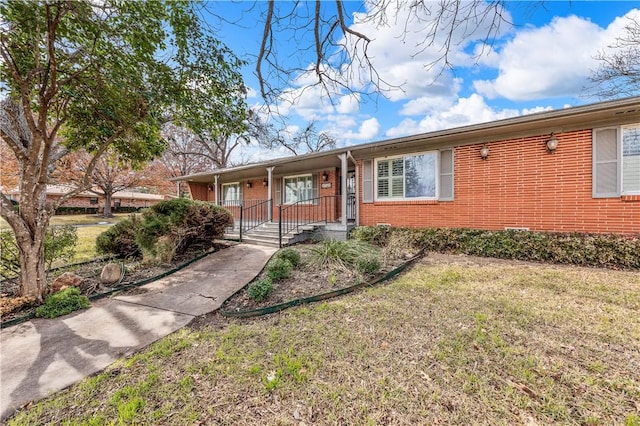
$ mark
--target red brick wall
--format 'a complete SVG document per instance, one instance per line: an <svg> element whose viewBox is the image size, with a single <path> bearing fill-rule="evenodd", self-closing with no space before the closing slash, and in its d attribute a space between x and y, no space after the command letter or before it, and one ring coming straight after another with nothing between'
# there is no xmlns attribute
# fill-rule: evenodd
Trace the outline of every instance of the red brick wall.
<svg viewBox="0 0 640 426"><path fill-rule="evenodd" d="M612 233L640 233L640 196L599 199L592 198L592 130L579 131L557 134L559 145L555 153L549 155L544 144L550 135L509 140L489 143L490 153L486 160L480 159L479 152L483 144L456 147L454 155L454 201L405 201L360 203L360 225L372 225L387 223L396 226L421 227L465 227L481 229L503 229L507 227L525 227L531 230Z"/></svg>

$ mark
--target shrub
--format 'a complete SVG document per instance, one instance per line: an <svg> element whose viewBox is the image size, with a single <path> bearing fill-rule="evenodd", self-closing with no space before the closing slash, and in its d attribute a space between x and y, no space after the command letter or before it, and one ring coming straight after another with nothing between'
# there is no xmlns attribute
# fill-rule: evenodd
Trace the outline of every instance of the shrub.
<svg viewBox="0 0 640 426"><path fill-rule="evenodd" d="M376 257L372 256L366 256L368 257L359 258L356 262L356 268L359 273L363 275L371 275L377 273L380 269L382 265L380 260Z"/></svg>
<svg viewBox="0 0 640 426"><path fill-rule="evenodd" d="M75 249L78 237L76 228L71 225L62 225L58 226L51 226L46 233L44 243L44 257L46 268L50 269L53 263L59 260L70 262L73 258L75 254ZM5 278L10 278L19 275L20 271L20 266L19 253L15 238L13 231L3 229L0 233L0 277Z"/></svg>
<svg viewBox="0 0 640 426"><path fill-rule="evenodd" d="M296 250L292 248L285 248L280 250L276 256L278 258L286 260L290 262L293 267L295 267L299 265L301 261L301 257L300 253Z"/></svg>
<svg viewBox="0 0 640 426"><path fill-rule="evenodd" d="M151 260L171 260L174 256L182 254L189 249L196 249L205 250L213 246L214 240L223 236L225 228L233 224L233 217L228 210L210 203L181 198L177 198L172 200L160 202L144 212L142 222L136 234L136 241L145 256Z"/></svg>
<svg viewBox="0 0 640 426"><path fill-rule="evenodd" d="M78 238L76 226L70 225L50 226L46 234L44 244L44 254L46 267L50 269L55 261L61 260L70 263L75 255L75 250Z"/></svg>
<svg viewBox="0 0 640 426"><path fill-rule="evenodd" d="M120 257L140 257L142 253L136 242L136 234L141 222L138 216L133 215L128 218L112 226L106 231L100 234L96 240L96 249L99 254L111 254Z"/></svg>
<svg viewBox="0 0 640 426"><path fill-rule="evenodd" d="M408 229L394 228L389 230L390 234L403 234L402 238L414 243L418 248L430 251L453 253L518 260L551 262L555 263L614 268L640 269L640 236L628 236L601 234L564 233L506 230L482 230L462 228L450 228ZM351 235L364 238L376 234L375 227L363 227Z"/></svg>
<svg viewBox="0 0 640 426"><path fill-rule="evenodd" d="M79 289L74 287L70 287L47 297L43 305L42 305L36 309L36 316L46 318L55 318L76 311L76 310L88 308L90 305L89 299L85 296L81 294Z"/></svg>
<svg viewBox="0 0 640 426"><path fill-rule="evenodd" d="M270 295L273 290L273 284L271 278L266 278L255 282L249 285L248 290L248 294L251 299L257 302L260 302L264 300Z"/></svg>
<svg viewBox="0 0 640 426"><path fill-rule="evenodd" d="M278 281L289 277L292 273L293 267L290 261L282 258L277 257L271 262L270 262L267 268L267 275L271 281Z"/></svg>
<svg viewBox="0 0 640 426"><path fill-rule="evenodd" d="M392 228L389 226L361 226L353 229L350 234L350 238L360 241L365 242L381 247L386 246L388 239L392 232Z"/></svg>

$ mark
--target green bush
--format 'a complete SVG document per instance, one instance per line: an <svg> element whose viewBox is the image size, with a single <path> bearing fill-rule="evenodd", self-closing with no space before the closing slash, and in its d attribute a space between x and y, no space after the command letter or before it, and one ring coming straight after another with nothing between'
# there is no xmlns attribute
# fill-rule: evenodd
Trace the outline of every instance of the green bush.
<svg viewBox="0 0 640 426"><path fill-rule="evenodd" d="M128 218L121 221L112 226L107 230L99 235L96 240L96 251L101 254L115 255L119 257L140 257L142 253L136 242L136 234L141 222L138 216L133 215Z"/></svg>
<svg viewBox="0 0 640 426"><path fill-rule="evenodd" d="M382 247L387 245L388 239L392 232L392 228L389 226L360 226L351 230L350 234L350 238L360 241L369 243L377 246Z"/></svg>
<svg viewBox="0 0 640 426"><path fill-rule="evenodd" d="M296 250L292 248L284 248L277 253L276 257L282 259L289 261L294 268L299 265L301 261L301 257L300 253Z"/></svg>
<svg viewBox="0 0 640 426"><path fill-rule="evenodd" d="M272 261L270 262L267 268L267 275L271 281L277 281L288 278L292 274L293 266L290 261L282 258L277 257Z"/></svg>
<svg viewBox="0 0 640 426"><path fill-rule="evenodd" d="M266 278L255 282L249 285L248 290L248 294L251 299L257 302L260 302L264 300L270 295L273 290L273 284L271 278Z"/></svg>
<svg viewBox="0 0 640 426"><path fill-rule="evenodd" d="M44 243L44 257L46 269L50 269L53 263L59 260L69 262L72 260L75 254L75 249L78 237L76 228L71 225L50 226L46 233ZM20 274L20 267L19 252L13 231L9 230L0 230L0 277L5 278L11 278Z"/></svg>
<svg viewBox="0 0 640 426"><path fill-rule="evenodd" d="M614 268L640 269L640 236L626 236L606 234L564 233L506 230L482 230L462 228L441 228L415 229L391 228L386 238L388 242L391 234L403 234L402 240L409 241L417 247L429 251L531 261L541 261L555 263ZM369 242L369 239L379 240L379 227L359 227L351 235Z"/></svg>
<svg viewBox="0 0 640 426"><path fill-rule="evenodd" d="M367 256L358 259L355 265L358 272L363 275L371 275L377 273L380 269L382 265L380 260L376 257L372 256Z"/></svg>
<svg viewBox="0 0 640 426"><path fill-rule="evenodd" d="M90 306L90 302L88 298L80 293L79 288L71 287L51 295L46 298L44 304L36 309L36 316L44 318L55 318L78 310L87 308Z"/></svg>
<svg viewBox="0 0 640 426"><path fill-rule="evenodd" d="M225 228L233 225L233 217L228 210L210 203L182 198L177 198L156 204L142 213L142 222L136 234L136 242L147 259L154 260L171 260L174 256L182 254L189 249L205 250L212 247L215 239L223 237Z"/></svg>
<svg viewBox="0 0 640 426"><path fill-rule="evenodd" d="M78 238L77 232L77 228L72 225L58 225L49 227L45 236L44 249L45 264L47 269L51 268L54 262L60 260L68 263L72 261L75 255L75 250Z"/></svg>

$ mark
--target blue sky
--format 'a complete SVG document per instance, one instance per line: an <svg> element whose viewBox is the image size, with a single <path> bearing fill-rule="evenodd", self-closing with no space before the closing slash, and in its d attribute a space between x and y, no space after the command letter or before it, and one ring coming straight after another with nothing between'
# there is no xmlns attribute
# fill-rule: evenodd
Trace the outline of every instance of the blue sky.
<svg viewBox="0 0 640 426"><path fill-rule="evenodd" d="M344 146L500 119L535 112L597 102L585 89L589 84L588 76L599 64L593 57L600 51L606 50L621 34L630 17L640 18L640 1L548 1L541 4L516 1L507 3L507 19L512 25L503 24L499 35L491 46L483 45L481 40L467 37L450 52L455 69L445 71L433 80L441 68L429 69L425 65L439 55L432 49L417 50L421 27L411 24L408 33L404 33L401 26L391 24L383 28L359 23L369 10L362 2L346 2L352 27L372 37L370 49L377 70L385 80L396 83L404 89L387 92L386 97L355 97L342 90L334 93L333 104L316 89L303 90L305 78L287 82L289 96L284 96L280 108L292 133L313 120L319 130L325 131L337 139L339 146ZM249 63L243 72L250 90L249 103L257 109L263 101L257 95L257 81L254 73L255 63L263 28L260 13L266 9L266 3L241 2L210 2L209 10L234 24L224 23L211 19L217 30L218 37ZM313 60L305 46L305 33L276 33L281 43L278 47L280 56L295 65L309 63ZM264 152L253 149L243 152L243 162L287 155L284 151ZM389 16L388 22L404 22L402 10ZM284 9L292 5L288 2L276 2L277 7ZM485 53L478 58L474 53L482 49ZM285 101L292 99L292 94L297 94L293 103ZM326 2L322 7L331 7L333 3Z"/></svg>

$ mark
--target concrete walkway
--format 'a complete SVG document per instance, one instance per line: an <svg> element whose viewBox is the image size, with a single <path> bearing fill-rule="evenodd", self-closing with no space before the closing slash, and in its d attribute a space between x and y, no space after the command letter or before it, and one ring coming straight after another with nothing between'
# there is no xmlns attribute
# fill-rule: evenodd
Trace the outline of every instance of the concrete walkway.
<svg viewBox="0 0 640 426"><path fill-rule="evenodd" d="M4 419L27 402L38 400L55 391L63 389L103 369L121 357L127 356L186 325L195 317L218 309L224 301L254 278L277 249L239 244L215 253L174 274L144 286L139 294L98 300L87 310L55 319L35 319L0 331L0 419Z"/></svg>

